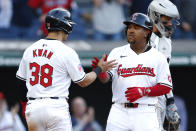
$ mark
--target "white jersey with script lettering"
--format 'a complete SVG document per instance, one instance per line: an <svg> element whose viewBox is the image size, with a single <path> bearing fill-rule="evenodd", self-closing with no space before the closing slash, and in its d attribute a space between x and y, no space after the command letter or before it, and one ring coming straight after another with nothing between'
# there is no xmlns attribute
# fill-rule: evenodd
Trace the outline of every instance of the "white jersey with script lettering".
<svg viewBox="0 0 196 131"><path fill-rule="evenodd" d="M108 61L109 60L117 59L116 60L119 64L113 69L109 71L108 72L112 78L112 88L113 96L112 101L116 103L124 103L128 102L125 96L125 91L126 91L128 87L150 87L155 85L159 83L165 85L172 88L172 84L170 72L169 67L164 55L155 49L150 46L148 48L145 52L138 55L130 48L130 44L120 47L118 47L112 50L108 57ZM136 103L147 104L154 104L158 103L158 97L149 97L145 96L135 101Z"/></svg>
<svg viewBox="0 0 196 131"><path fill-rule="evenodd" d="M85 77L85 73L83 69L78 56L76 52L71 48L67 46L63 43L61 41L50 39L41 39L33 44L28 48L25 51L18 70L17 73L17 78L21 79L26 81L26 85L28 89L27 96L28 97L35 97L33 98L42 97L64 97L68 98L69 93L68 90L69 86L70 88L71 80L75 82L76 83L82 81Z"/></svg>

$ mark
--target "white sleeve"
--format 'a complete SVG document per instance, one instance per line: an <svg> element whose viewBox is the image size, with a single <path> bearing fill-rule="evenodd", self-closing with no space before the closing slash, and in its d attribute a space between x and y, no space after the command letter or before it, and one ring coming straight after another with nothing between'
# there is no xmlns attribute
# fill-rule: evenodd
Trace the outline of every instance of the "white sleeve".
<svg viewBox="0 0 196 131"><path fill-rule="evenodd" d="M22 80L25 81L26 81L27 77L26 79L27 75L27 66L26 68L27 64L25 58L25 52L24 54L21 61L17 72L16 75L17 78Z"/></svg>
<svg viewBox="0 0 196 131"><path fill-rule="evenodd" d="M67 57L66 62L66 67L69 74L73 82L77 83L81 81L85 78L86 75L82 66L81 62L80 62L78 54L74 51L72 51L70 55Z"/></svg>
<svg viewBox="0 0 196 131"><path fill-rule="evenodd" d="M168 87L172 88L172 80L170 71L169 66L169 65L163 55L161 56L159 60L160 60L159 63L157 71L157 83L168 86Z"/></svg>

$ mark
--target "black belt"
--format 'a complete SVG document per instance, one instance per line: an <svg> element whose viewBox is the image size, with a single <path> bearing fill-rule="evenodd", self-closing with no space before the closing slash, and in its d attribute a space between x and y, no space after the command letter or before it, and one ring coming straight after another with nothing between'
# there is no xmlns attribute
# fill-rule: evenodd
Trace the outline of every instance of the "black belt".
<svg viewBox="0 0 196 131"><path fill-rule="evenodd" d="M123 106L126 108L137 108L139 104L140 103L123 103Z"/></svg>
<svg viewBox="0 0 196 131"><path fill-rule="evenodd" d="M140 103L117 103L125 107L126 108L137 108L139 104ZM114 104L116 102L111 103Z"/></svg>
<svg viewBox="0 0 196 131"><path fill-rule="evenodd" d="M156 105L154 104L146 104L132 103L119 103L122 105L126 108L138 108L139 105L154 106Z"/></svg>
<svg viewBox="0 0 196 131"><path fill-rule="evenodd" d="M40 99L44 99L48 98L53 99L59 99L63 97L39 97L35 98L31 97L28 97L28 100L33 100ZM66 100L68 99L66 98L65 98Z"/></svg>

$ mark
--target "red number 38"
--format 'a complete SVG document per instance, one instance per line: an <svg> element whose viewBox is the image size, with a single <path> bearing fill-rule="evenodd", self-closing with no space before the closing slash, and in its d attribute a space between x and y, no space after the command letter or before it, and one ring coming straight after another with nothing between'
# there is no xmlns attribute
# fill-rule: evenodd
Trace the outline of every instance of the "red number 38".
<svg viewBox="0 0 196 131"><path fill-rule="evenodd" d="M30 69L32 70L34 69L33 73L32 71L32 75L34 78L35 79L31 78L30 79L30 84L33 86L39 83L46 88L47 87L52 85L52 81L53 67L48 64L43 65L41 66L38 64L34 62L35 63L30 63Z"/></svg>

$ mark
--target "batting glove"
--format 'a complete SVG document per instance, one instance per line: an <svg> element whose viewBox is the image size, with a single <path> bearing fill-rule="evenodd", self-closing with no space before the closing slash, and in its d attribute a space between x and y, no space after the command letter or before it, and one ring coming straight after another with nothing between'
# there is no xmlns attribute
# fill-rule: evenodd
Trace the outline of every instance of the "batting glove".
<svg viewBox="0 0 196 131"><path fill-rule="evenodd" d="M94 70L97 66L99 62L99 60L95 55L94 60L91 61L92 70ZM101 72L103 73L100 73L98 77L100 78L104 78L107 77L107 73L105 72ZM106 56L104 60L105 61L107 61L107 53Z"/></svg>
<svg viewBox="0 0 196 131"><path fill-rule="evenodd" d="M181 120L179 115L177 111L177 108L175 104L171 104L167 106L166 109L166 117L170 124L170 129L171 127L177 130L179 128Z"/></svg>
<svg viewBox="0 0 196 131"><path fill-rule="evenodd" d="M142 97L147 95L149 93L147 92L145 87L130 87L128 88L127 88L126 92L125 92L127 100L131 103L137 100Z"/></svg>

